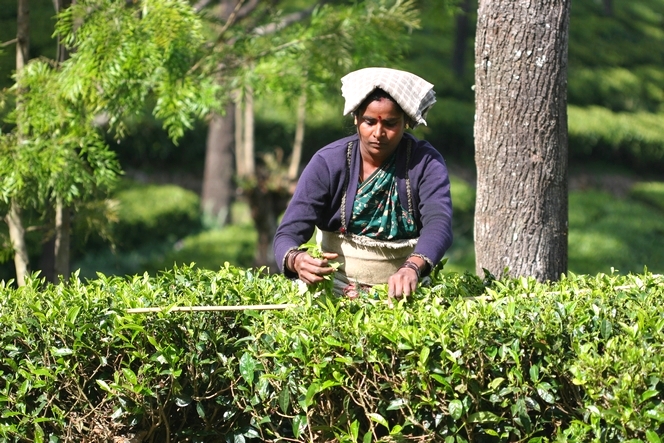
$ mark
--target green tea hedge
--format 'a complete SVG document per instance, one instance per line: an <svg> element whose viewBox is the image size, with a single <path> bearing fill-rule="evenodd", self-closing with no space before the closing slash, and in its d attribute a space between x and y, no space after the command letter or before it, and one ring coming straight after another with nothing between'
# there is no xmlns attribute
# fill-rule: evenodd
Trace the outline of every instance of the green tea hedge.
<svg viewBox="0 0 664 443"><path fill-rule="evenodd" d="M305 291L284 278L226 265L216 273L184 266L156 276L104 277L84 283L75 278L64 284L48 286L36 279L20 290L0 285L0 440L11 442L199 442L354 441L527 442L659 442L664 428L664 276L651 274L579 276L571 274L556 283L542 284L528 278L498 280L470 275L434 273L432 283L410 299L389 305L382 287L355 300L333 297L321 291ZM131 308L212 305L254 305L258 304L290 304L289 309L204 312L127 313Z"/></svg>

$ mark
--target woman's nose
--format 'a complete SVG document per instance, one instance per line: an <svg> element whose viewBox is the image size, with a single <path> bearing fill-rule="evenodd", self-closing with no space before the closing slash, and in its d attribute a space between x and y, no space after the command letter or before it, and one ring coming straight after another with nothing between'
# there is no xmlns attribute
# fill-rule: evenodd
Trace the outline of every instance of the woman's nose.
<svg viewBox="0 0 664 443"><path fill-rule="evenodd" d="M382 124L380 122L376 124L374 128L374 137L379 138L381 138L384 134L384 128Z"/></svg>

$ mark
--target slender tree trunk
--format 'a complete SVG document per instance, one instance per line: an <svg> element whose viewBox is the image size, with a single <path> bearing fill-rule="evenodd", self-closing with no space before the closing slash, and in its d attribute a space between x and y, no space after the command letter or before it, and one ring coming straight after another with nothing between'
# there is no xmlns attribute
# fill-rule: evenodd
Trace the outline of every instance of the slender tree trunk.
<svg viewBox="0 0 664 443"><path fill-rule="evenodd" d="M484 268L498 276L506 267L510 275L530 275L541 281L558 279L567 269L568 198L567 177L567 124L566 103L568 35L570 0L545 0L538 2L518 2L511 0L480 0L475 48L475 68L476 116L475 131L477 178L477 193L475 223L476 271L481 275Z"/></svg>
<svg viewBox="0 0 664 443"><path fill-rule="evenodd" d="M29 0L18 0L17 21L17 32L16 55L16 66L17 74L26 65L29 59L29 11Z"/></svg>
<svg viewBox="0 0 664 443"><path fill-rule="evenodd" d="M203 177L201 201L202 209L206 220L219 228L230 221L230 210L235 194L235 189L233 181L234 168L233 159L233 148L237 149L240 142L234 129L237 120L236 116L235 105L232 103L227 106L225 115L211 115L206 142L205 164ZM218 0L217 16L222 23L231 20L238 4L235 0ZM194 7L199 11L211 2L207 0L199 0Z"/></svg>
<svg viewBox="0 0 664 443"><path fill-rule="evenodd" d="M71 227L71 208L63 203L62 199L58 198L56 202L55 211L54 234L55 237L53 242L47 242L48 246L52 243L53 247L53 268L51 274L50 269L45 272L45 276L49 281L56 282L59 277L65 280L69 278L70 271ZM56 59L59 64L68 59L70 55L67 49L58 38ZM73 0L53 0L56 14L71 6Z"/></svg>
<svg viewBox="0 0 664 443"><path fill-rule="evenodd" d="M471 36L470 31L470 19L469 15L471 7L471 2L474 0L463 0L460 5L461 10L456 16L455 22L456 22L454 45L452 60L452 68L457 78L463 77L465 70L466 56L466 52L468 41Z"/></svg>
<svg viewBox="0 0 664 443"><path fill-rule="evenodd" d="M244 97L244 111L243 126L244 130L243 139L243 171L246 176L252 176L256 173L255 163L254 130L255 126L254 117L254 104L253 91L251 88L247 88Z"/></svg>
<svg viewBox="0 0 664 443"><path fill-rule="evenodd" d="M216 227L221 227L230 221L230 210L233 198L232 186L233 174L233 161L234 129L235 105L231 102L226 108L225 116L213 115L209 123L206 144L206 152L201 203L205 219L210 221Z"/></svg>
<svg viewBox="0 0 664 443"><path fill-rule="evenodd" d="M304 92L300 97L298 102L296 127L294 143L288 173L288 178L291 183L297 180L299 173L299 168L302 155L306 118L306 95Z"/></svg>
<svg viewBox="0 0 664 443"><path fill-rule="evenodd" d="M71 230L70 215L70 210L68 206L64 205L61 199L58 199L56 203L55 224L55 240L54 244L55 258L55 275L60 277L64 280L69 279L70 269L70 234Z"/></svg>
<svg viewBox="0 0 664 443"><path fill-rule="evenodd" d="M614 13L613 4L613 0L602 0L604 16L605 15L611 17Z"/></svg>
<svg viewBox="0 0 664 443"><path fill-rule="evenodd" d="M243 101L239 92L237 92L235 99L235 152L236 172L239 177L243 177L247 174L244 168L244 145L245 147L244 138L244 110Z"/></svg>
<svg viewBox="0 0 664 443"><path fill-rule="evenodd" d="M11 244L14 251L14 260L16 276L16 281L19 286L24 286L26 278L29 272L29 260L25 238L25 232L21 218L21 208L12 200L8 214L4 217L9 228L9 232Z"/></svg>
<svg viewBox="0 0 664 443"><path fill-rule="evenodd" d="M5 220L8 226L11 244L14 251L14 259L16 275L16 281L19 286L25 285L25 279L30 271L27 247L25 240L25 231L21 217L21 209L18 203L13 199L10 204L9 213L5 216ZM16 60L16 71L18 75L27 63L29 58L29 5L28 0L18 0L17 27ZM17 130L19 141L23 138L21 122L17 121ZM21 91L19 88L17 100L17 107L21 107Z"/></svg>

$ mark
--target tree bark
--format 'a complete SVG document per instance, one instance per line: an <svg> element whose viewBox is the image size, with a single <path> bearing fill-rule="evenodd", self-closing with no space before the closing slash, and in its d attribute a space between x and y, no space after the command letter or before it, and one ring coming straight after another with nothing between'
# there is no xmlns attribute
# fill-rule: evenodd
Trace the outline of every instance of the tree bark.
<svg viewBox="0 0 664 443"><path fill-rule="evenodd" d="M485 269L498 276L506 267L511 276L533 276L541 281L558 279L567 269L568 211L567 162L567 124L566 103L568 36L570 0L544 0L540 2L526 2L510 0L480 0L475 48L475 91L476 95L475 156L477 171L477 194L475 219L476 272L481 275Z"/></svg>
<svg viewBox="0 0 664 443"><path fill-rule="evenodd" d="M209 122L206 144L206 151L201 203L205 219L210 221L216 227L222 227L230 221L230 210L233 199L233 158L235 115L235 106L232 102L226 108L225 116L214 114Z"/></svg>

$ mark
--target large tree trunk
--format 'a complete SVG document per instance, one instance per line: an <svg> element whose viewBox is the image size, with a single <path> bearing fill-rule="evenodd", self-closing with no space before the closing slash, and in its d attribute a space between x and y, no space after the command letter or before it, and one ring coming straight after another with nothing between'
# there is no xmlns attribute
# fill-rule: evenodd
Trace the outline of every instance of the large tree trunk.
<svg viewBox="0 0 664 443"><path fill-rule="evenodd" d="M8 225L11 245L14 251L14 259L16 275L16 281L19 286L25 285L25 280L29 272L29 259L25 237L25 232L21 216L21 209L18 203L12 199L8 213L5 217L5 221ZM16 52L16 69L17 75L22 70L28 61L29 57L29 7L28 0L18 0ZM21 122L17 120L19 142L23 136L21 126ZM21 91L19 88L17 100L17 107L21 106Z"/></svg>
<svg viewBox="0 0 664 443"><path fill-rule="evenodd" d="M231 102L226 108L225 116L214 114L209 122L206 144L206 151L201 203L205 219L210 221L215 227L221 227L230 221L230 210L233 199L233 158L235 114L235 105Z"/></svg>
<svg viewBox="0 0 664 443"><path fill-rule="evenodd" d="M541 281L558 279L567 269L568 214L567 161L567 124L566 101L568 38L570 0L545 0L538 2L519 2L511 0L481 0L479 4L475 52L475 68L476 116L475 131L477 178L477 193L475 223L476 270L479 275L485 269L498 276L506 267L511 276L525 275L532 276Z"/></svg>

